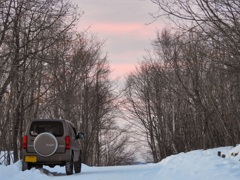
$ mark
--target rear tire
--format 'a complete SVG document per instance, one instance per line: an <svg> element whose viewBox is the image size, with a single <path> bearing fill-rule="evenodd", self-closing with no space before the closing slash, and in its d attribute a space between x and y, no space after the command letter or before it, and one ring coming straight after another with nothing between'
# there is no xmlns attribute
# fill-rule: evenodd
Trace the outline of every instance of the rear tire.
<svg viewBox="0 0 240 180"><path fill-rule="evenodd" d="M74 165L74 169L75 173L81 173L81 155L79 155L79 161L75 162Z"/></svg>
<svg viewBox="0 0 240 180"><path fill-rule="evenodd" d="M33 167L28 163L23 160L22 161L22 171L29 170Z"/></svg>
<svg viewBox="0 0 240 180"><path fill-rule="evenodd" d="M66 174L68 175L72 175L73 173L73 157L70 158L72 159L68 162L66 162L65 166Z"/></svg>

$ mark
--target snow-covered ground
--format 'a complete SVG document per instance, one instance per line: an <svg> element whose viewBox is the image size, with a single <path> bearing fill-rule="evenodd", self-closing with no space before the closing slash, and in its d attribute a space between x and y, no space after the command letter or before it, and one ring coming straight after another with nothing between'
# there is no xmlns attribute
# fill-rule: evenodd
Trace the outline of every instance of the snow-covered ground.
<svg viewBox="0 0 240 180"><path fill-rule="evenodd" d="M240 152L240 145L233 147L227 147L211 149L205 151L201 150L192 151L187 153L182 153L168 157L160 162L155 164L125 166L103 167L91 167L84 165L80 174L74 174L70 176L66 176L64 167L59 167L52 168L46 167L42 170L33 169L22 172L21 169L21 161L9 166L0 165L0 180L29 180L27 179L35 180L55 180L53 179L62 180L161 180L225 180L240 180ZM218 157L218 151L220 151L227 156L226 158Z"/></svg>

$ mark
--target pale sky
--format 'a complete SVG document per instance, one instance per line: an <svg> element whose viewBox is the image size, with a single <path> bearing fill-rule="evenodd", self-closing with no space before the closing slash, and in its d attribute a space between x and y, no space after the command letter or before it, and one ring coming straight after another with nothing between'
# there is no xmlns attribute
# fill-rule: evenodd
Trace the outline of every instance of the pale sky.
<svg viewBox="0 0 240 180"><path fill-rule="evenodd" d="M89 32L96 34L100 41L105 41L104 45L103 52L108 54L108 59L110 63L110 66L113 71L111 78L121 77L125 76L134 69L138 62L142 60L146 50L151 48L150 42L156 37L156 32L162 28L163 28L164 24L159 21L152 23L153 19L149 14L157 11L158 7L149 0L72 0L73 2L78 4L79 8L84 11L84 15L80 19L78 26L80 30L83 30L90 26L91 26ZM150 25L145 25L150 23Z"/></svg>

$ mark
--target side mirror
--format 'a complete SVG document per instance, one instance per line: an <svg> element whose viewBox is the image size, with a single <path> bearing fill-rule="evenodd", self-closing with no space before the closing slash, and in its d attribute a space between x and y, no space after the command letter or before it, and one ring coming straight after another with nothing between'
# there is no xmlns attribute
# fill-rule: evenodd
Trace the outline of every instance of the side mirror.
<svg viewBox="0 0 240 180"><path fill-rule="evenodd" d="M78 133L77 138L78 139L83 140L85 135L83 134L85 133Z"/></svg>

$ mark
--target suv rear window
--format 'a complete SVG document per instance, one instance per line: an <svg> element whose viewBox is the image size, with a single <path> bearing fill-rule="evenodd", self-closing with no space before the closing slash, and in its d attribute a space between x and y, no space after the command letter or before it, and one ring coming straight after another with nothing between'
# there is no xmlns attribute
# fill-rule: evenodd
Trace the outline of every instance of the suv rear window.
<svg viewBox="0 0 240 180"><path fill-rule="evenodd" d="M36 135L40 134L44 132L48 132L51 133L55 136L58 137L63 136L63 126L62 122L43 121L36 121L32 123L30 129L30 135L33 136L38 136Z"/></svg>

